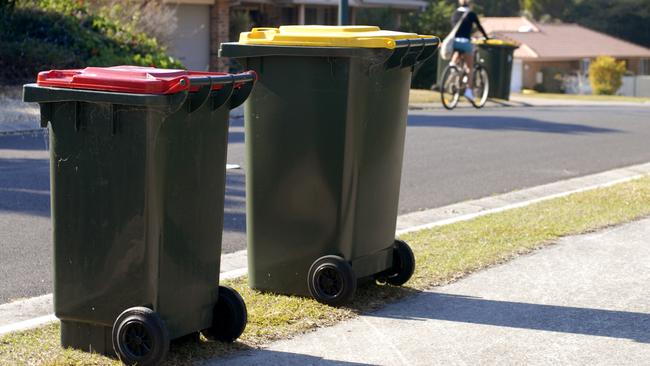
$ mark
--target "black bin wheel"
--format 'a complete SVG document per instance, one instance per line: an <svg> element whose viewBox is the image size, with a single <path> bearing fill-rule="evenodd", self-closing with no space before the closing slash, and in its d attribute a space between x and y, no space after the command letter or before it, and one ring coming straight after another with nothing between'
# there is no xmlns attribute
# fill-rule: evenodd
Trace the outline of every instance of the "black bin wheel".
<svg viewBox="0 0 650 366"><path fill-rule="evenodd" d="M243 332L247 323L247 309L244 301L240 294L232 288L225 286L219 286L218 295L218 300L214 307L212 326L200 332L209 340L225 342L234 342Z"/></svg>
<svg viewBox="0 0 650 366"><path fill-rule="evenodd" d="M313 298L322 303L332 306L340 306L350 302L353 298L356 291L357 284L357 280L351 265L341 257L333 255L328 255L318 259L311 265L308 275L308 289Z"/></svg>
<svg viewBox="0 0 650 366"><path fill-rule="evenodd" d="M112 331L112 339L113 347L120 360L127 365L136 365L140 366L159 365L166 356L169 349L170 340L167 329L163 321L157 313L150 309L145 307L133 307L126 310L119 315L115 321Z"/></svg>
<svg viewBox="0 0 650 366"><path fill-rule="evenodd" d="M400 286L406 283L413 275L415 268L415 257L410 247L406 242L399 240L395 240L394 247L394 252L393 267L391 270L392 274L386 277L385 281L391 285Z"/></svg>

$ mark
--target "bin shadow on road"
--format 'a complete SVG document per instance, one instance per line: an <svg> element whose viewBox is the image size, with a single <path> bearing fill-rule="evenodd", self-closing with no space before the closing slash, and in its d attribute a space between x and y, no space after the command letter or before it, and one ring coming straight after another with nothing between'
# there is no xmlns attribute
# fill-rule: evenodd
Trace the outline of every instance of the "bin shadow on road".
<svg viewBox="0 0 650 366"><path fill-rule="evenodd" d="M428 292L424 292L409 299L397 306L391 306L368 316L415 320L427 319L525 329L606 337L632 340L643 343L650 343L650 314L642 313L585 308L490 300L475 297Z"/></svg>
<svg viewBox="0 0 650 366"><path fill-rule="evenodd" d="M442 116L418 115L410 115L408 121L408 127L442 127L485 130L492 130L515 131L579 135L580 134L615 133L620 133L624 131L615 129L596 127L574 123L551 122L528 118L487 115L483 116L454 116L446 115Z"/></svg>

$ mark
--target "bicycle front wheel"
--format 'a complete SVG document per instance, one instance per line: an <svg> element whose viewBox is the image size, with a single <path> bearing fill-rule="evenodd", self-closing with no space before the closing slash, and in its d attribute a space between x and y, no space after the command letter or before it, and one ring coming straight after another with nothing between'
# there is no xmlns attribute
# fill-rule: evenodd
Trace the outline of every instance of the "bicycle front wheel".
<svg viewBox="0 0 650 366"><path fill-rule="evenodd" d="M488 74L485 68L478 66L473 71L473 88L474 100L472 100L472 103L475 108L482 108L486 103L488 98L489 92L489 81Z"/></svg>
<svg viewBox="0 0 650 366"><path fill-rule="evenodd" d="M442 75L442 81L440 84L440 91L442 104L446 109L451 110L455 108L459 101L461 89L461 81L462 75L459 69L455 66L447 66Z"/></svg>

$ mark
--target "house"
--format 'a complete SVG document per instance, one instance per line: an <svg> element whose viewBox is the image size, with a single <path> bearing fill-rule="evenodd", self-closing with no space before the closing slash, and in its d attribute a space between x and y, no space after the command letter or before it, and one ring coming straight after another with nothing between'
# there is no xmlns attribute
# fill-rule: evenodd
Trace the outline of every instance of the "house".
<svg viewBox="0 0 650 366"><path fill-rule="evenodd" d="M650 94L650 60L650 49L574 24L553 23L549 24L538 23L524 17L486 17L481 19L482 25L491 36L515 42L521 45L514 53L512 84L512 91L518 91L522 89L542 89L546 91L563 91L577 93L590 92L587 74L591 61L601 55L613 56L617 59L626 61L629 76L624 81L628 83L642 81L642 90L618 92L624 94ZM625 85L622 89L631 89Z"/></svg>
<svg viewBox="0 0 650 366"><path fill-rule="evenodd" d="M253 26L276 27L280 25L309 24L334 25L337 21L339 0L160 0L171 6L176 7L177 23L177 36L171 43L170 54L180 59L189 69L202 70L218 70L224 68L224 61L218 58L219 43L234 41L233 29ZM402 16L408 12L426 7L428 1L418 0L349 0L351 24L355 24L358 9L383 7L392 9L396 24L400 23Z"/></svg>

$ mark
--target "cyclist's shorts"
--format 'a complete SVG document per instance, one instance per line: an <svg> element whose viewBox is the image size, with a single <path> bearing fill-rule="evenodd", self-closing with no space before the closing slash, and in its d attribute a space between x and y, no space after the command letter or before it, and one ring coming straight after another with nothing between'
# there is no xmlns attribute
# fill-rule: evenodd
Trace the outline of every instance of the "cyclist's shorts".
<svg viewBox="0 0 650 366"><path fill-rule="evenodd" d="M455 38L454 41L453 47L454 51L457 51L462 54L469 54L473 53L473 45L470 39L466 38Z"/></svg>

